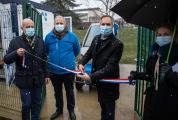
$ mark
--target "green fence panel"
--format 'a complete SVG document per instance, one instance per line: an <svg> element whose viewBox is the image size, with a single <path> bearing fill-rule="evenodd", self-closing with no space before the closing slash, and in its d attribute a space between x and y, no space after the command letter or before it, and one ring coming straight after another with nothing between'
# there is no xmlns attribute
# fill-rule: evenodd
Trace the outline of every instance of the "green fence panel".
<svg viewBox="0 0 178 120"><path fill-rule="evenodd" d="M148 57L149 49L154 40L154 31L152 31L146 28L140 27L138 27L138 32L137 49L137 71L141 72L145 71L145 67L147 58ZM142 119L144 108L144 92L146 87L150 85L149 84L143 80L140 80L136 82L135 95L135 104L134 108L136 112L140 118L141 119Z"/></svg>

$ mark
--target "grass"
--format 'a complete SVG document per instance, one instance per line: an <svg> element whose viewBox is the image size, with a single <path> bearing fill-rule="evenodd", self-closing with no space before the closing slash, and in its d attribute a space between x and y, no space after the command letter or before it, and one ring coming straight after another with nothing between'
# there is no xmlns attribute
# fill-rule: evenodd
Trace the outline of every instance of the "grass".
<svg viewBox="0 0 178 120"><path fill-rule="evenodd" d="M122 31L120 31L119 35L119 39L123 42L124 46L123 54L121 59L120 63L127 64L136 64L135 58L138 56L136 56L137 52L137 29L131 28L125 28L127 29L122 29Z"/></svg>
<svg viewBox="0 0 178 120"><path fill-rule="evenodd" d="M118 38L123 42L124 46L123 54L121 59L120 63L125 64L136 64L136 61L134 59L136 58L137 48L136 49L137 45L136 47L137 41L137 29L131 28L127 28L120 30L120 33L118 34ZM86 30L79 30L74 28L73 31L79 38L80 39L80 43L82 43L83 40L86 32L88 30L84 29Z"/></svg>
<svg viewBox="0 0 178 120"><path fill-rule="evenodd" d="M83 40L86 32L87 32L87 29L82 30L76 29L74 27L73 31L78 37L80 41L81 44Z"/></svg>

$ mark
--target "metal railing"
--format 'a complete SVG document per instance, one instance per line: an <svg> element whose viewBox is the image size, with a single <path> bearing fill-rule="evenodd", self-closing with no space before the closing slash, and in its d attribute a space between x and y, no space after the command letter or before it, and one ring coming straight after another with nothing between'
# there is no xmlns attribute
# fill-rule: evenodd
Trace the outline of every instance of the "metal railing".
<svg viewBox="0 0 178 120"><path fill-rule="evenodd" d="M154 40L154 31L152 31L148 29L142 27L138 27L138 35L137 52L137 71L141 72L145 71L145 67L149 51L150 47ZM135 99L135 104L134 108L137 114L140 118L141 120L143 116L144 106L144 101L145 97L144 92L146 88L149 84L146 82L142 80L140 80L136 82Z"/></svg>

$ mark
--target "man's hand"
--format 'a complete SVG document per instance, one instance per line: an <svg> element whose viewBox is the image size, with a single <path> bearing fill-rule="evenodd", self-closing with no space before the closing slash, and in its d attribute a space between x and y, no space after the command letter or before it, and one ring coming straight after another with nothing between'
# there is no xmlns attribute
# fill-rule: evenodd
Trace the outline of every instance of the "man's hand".
<svg viewBox="0 0 178 120"><path fill-rule="evenodd" d="M87 80L85 81L91 80L90 76L86 73L83 73L83 75L77 74L77 77L81 78L83 80Z"/></svg>
<svg viewBox="0 0 178 120"><path fill-rule="evenodd" d="M25 49L24 48L20 48L18 49L17 50L17 54L22 57L22 55L23 57L25 53Z"/></svg>
<svg viewBox="0 0 178 120"><path fill-rule="evenodd" d="M45 78L45 83L48 84L51 79L49 78Z"/></svg>
<svg viewBox="0 0 178 120"><path fill-rule="evenodd" d="M79 63L78 68L82 73L84 73L84 66L81 64L80 65Z"/></svg>

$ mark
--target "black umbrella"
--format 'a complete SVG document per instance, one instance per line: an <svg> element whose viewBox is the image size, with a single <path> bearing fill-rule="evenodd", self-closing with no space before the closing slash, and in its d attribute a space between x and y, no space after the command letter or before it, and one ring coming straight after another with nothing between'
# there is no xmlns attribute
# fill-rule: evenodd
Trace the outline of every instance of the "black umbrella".
<svg viewBox="0 0 178 120"><path fill-rule="evenodd" d="M128 22L131 23L145 27L153 29L155 29L156 26L158 26L163 23L172 23L174 24L178 15L178 10L176 7L176 0L122 0L122 1L115 5L111 10L122 17Z"/></svg>

